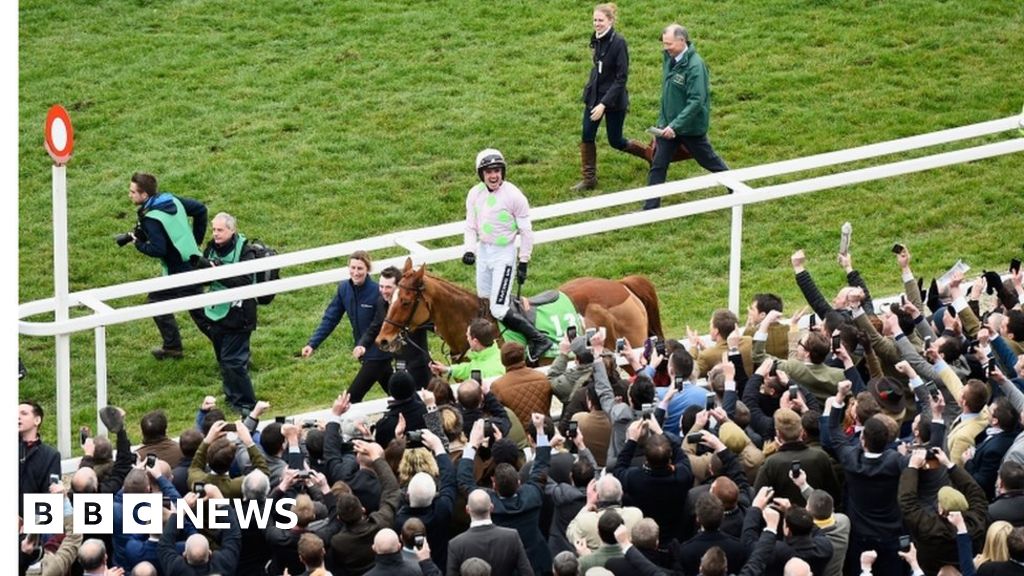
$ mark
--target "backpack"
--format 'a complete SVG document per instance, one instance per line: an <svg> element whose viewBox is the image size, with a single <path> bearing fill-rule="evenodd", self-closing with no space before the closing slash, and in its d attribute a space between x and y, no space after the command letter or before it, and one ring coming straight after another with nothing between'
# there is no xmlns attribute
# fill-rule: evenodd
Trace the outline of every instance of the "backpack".
<svg viewBox="0 0 1024 576"><path fill-rule="evenodd" d="M247 241L246 249L252 252L255 258L258 259L278 255L277 251L267 246L258 239L252 239ZM256 284L280 279L280 269L273 269L255 273ZM277 294L268 294L256 298L258 305L269 305L274 299Z"/></svg>

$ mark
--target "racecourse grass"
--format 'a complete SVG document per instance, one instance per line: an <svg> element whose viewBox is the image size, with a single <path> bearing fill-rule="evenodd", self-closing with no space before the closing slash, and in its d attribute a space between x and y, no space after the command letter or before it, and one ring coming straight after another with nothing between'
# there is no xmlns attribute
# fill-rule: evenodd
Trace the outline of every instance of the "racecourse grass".
<svg viewBox="0 0 1024 576"><path fill-rule="evenodd" d="M578 179L579 95L589 69L588 40L591 3L571 2L151 2L61 3L25 0L19 4L19 301L24 302L52 295L49 158L42 151L40 131L47 107L56 102L68 107L75 127L76 151L68 170L71 290L110 285L157 275L157 262L113 243L113 235L131 229L135 216L127 197L128 175L137 170L155 172L165 190L203 200L212 212L233 212L242 231L285 252L462 219L465 191L476 182L471 163L479 148L499 147L510 160L509 176L537 206L573 199L568 187ZM1004 117L1019 112L1022 100L1020 60L1024 50L1024 5L1016 2L694 1L683 10L669 2L621 2L618 29L631 43L630 109L625 134L637 139L656 120L660 89L660 29L674 19L686 24L710 68L714 95L710 139L731 167L751 166ZM961 257L976 269L1002 269L1020 246L1024 209L1020 154L750 206L744 211L743 305L758 291L778 292L791 312L802 304L787 260L801 246L823 291L830 294L845 281L833 258L841 223L853 222L853 260L877 295L898 292L901 282L889 248L897 240L911 247L916 272L930 279ZM726 306L730 216L725 211L537 247L526 292L540 291L581 275L647 274L660 292L664 326L676 337L689 325L705 331L711 311ZM349 382L355 369L347 320L310 360L295 359L334 291L324 286L281 295L260 311L260 328L252 338L255 389L279 414L324 407ZM152 408L167 409L172 434L189 425L202 395L220 396L219 376L209 344L181 313L187 358L159 363L148 355L158 336L150 320L112 326L107 329L109 400L128 409L131 419ZM55 403L52 339L22 337L18 349L30 372L18 393L40 400L52 415ZM93 335L72 337L73 423L95 423ZM591 195L637 187L645 183L645 164L598 143L600 189ZM472 271L454 262L436 265L437 273L470 287ZM691 162L671 166L673 180L704 173ZM566 217L540 222L539 229L580 220ZM53 439L56 420L47 417L43 434ZM860 167L859 163L798 176L802 177ZM327 269L321 262L285 274ZM722 193L711 189L687 195L697 199ZM795 179L788 176L753 183L762 185ZM616 215L634 207L604 210Z"/></svg>

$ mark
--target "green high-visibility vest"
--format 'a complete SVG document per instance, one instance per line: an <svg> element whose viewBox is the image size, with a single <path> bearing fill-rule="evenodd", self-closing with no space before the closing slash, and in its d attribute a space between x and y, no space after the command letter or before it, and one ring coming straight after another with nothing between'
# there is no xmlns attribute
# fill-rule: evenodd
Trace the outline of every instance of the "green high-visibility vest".
<svg viewBox="0 0 1024 576"><path fill-rule="evenodd" d="M188 261L192 255L202 255L195 239L184 208L180 201L171 195L171 201L178 211L173 215L161 210L148 210L143 217L151 218L160 222L174 247L179 253L184 261ZM168 275L168 268L166 262L161 258L163 275Z"/></svg>
<svg viewBox="0 0 1024 576"><path fill-rule="evenodd" d="M219 304L207 306L204 309L205 316L212 321L218 321L224 318L228 314L233 303L228 302ZM234 249L226 256L220 258L220 265L225 265L237 262L239 261L246 239L241 233L236 233L236 237ZM213 281L210 286L211 293L228 288L219 281Z"/></svg>

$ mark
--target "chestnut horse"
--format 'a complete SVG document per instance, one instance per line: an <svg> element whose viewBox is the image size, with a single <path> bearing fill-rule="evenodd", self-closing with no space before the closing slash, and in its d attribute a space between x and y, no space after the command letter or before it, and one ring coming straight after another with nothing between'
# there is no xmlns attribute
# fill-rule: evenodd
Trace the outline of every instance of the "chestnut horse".
<svg viewBox="0 0 1024 576"><path fill-rule="evenodd" d="M411 259L407 259L401 279L376 342L382 350L394 351L400 348L405 335L430 322L434 323L435 331L449 347L453 357L461 357L467 350L466 330L470 322L483 311L487 318L492 318L475 293L427 272L425 264L414 270ZM617 337L624 337L634 346L639 346L651 334L663 339L657 295L651 282L643 276L628 276L618 281L591 277L577 278L562 285L559 289L571 299L577 313L583 316L586 327L606 327L606 341L612 346Z"/></svg>

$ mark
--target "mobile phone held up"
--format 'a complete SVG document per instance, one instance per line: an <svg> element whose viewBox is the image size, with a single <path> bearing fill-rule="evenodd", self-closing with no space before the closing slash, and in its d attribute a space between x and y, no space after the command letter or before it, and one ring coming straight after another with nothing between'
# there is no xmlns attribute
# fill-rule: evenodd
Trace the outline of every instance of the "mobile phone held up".
<svg viewBox="0 0 1024 576"><path fill-rule="evenodd" d="M566 330L566 335L567 339L570 343L577 338L577 326L568 326Z"/></svg>
<svg viewBox="0 0 1024 576"><path fill-rule="evenodd" d="M578 433L578 421L570 421L568 425L567 434L567 438L571 439L575 439Z"/></svg>
<svg viewBox="0 0 1024 576"><path fill-rule="evenodd" d="M893 253L897 255L901 254L905 251L905 247L902 244L898 243L894 243L893 247L891 249Z"/></svg>
<svg viewBox="0 0 1024 576"><path fill-rule="evenodd" d="M482 383L482 372L479 370L471 370L470 378L478 383Z"/></svg>
<svg viewBox="0 0 1024 576"><path fill-rule="evenodd" d="M587 328L585 332L586 336L586 347L591 349L592 345L592 338L597 332L597 328Z"/></svg>
<svg viewBox="0 0 1024 576"><path fill-rule="evenodd" d="M622 353L625 348L626 339L623 337L621 337L616 339L616 353Z"/></svg>
<svg viewBox="0 0 1024 576"><path fill-rule="evenodd" d="M794 478L798 477L801 471L801 463L798 459L791 462L790 469L790 476Z"/></svg>

